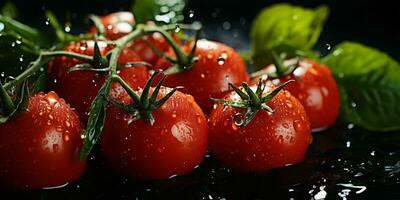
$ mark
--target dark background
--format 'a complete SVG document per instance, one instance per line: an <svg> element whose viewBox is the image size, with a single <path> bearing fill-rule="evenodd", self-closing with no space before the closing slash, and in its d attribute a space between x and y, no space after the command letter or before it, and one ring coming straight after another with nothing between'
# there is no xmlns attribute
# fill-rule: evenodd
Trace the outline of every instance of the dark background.
<svg viewBox="0 0 400 200"><path fill-rule="evenodd" d="M348 40L357 41L382 50L388 53L399 61L400 55L398 52L400 41L400 10L397 5L397 1L377 1L355 0L348 1L330 0L279 1L275 0L188 0L188 3L185 16L188 22L195 20L202 21L205 25L205 36L210 39L221 40L239 49L244 49L248 48L248 33L250 29L252 19L263 7L280 2L288 2L307 7L315 7L322 4L328 5L331 9L331 13L325 29L316 48L322 50L328 43L332 46L344 40ZM49 9L55 12L61 20L69 19L73 22L72 31L77 32L83 31L88 24L87 19L85 25L83 20L88 13L103 14L119 10L129 10L133 0L70 0L66 1L48 0L36 0L32 1L22 0L13 0L20 11L20 19L26 23L38 26L44 25L45 19L43 15L43 10ZM224 30L221 25L225 22L229 22L232 27L228 30ZM194 17L189 19L188 14L190 9L194 11ZM0 0L0 4L3 4L5 0Z"/></svg>

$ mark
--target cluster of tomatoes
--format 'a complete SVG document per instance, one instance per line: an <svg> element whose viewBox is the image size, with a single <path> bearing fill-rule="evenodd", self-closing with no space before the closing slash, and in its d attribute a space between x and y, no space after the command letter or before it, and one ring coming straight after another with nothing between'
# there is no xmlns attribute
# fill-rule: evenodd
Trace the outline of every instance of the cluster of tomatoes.
<svg viewBox="0 0 400 200"><path fill-rule="evenodd" d="M135 112L120 105L128 106L138 102L118 83L113 83L109 96L115 102L107 105L106 118L100 141L100 147L109 165L122 174L137 179L164 179L177 175L187 174L201 163L208 149L222 162L232 168L244 171L262 171L295 163L301 162L309 145L312 141L311 130L330 126L336 121L339 109L339 99L337 86L328 68L313 61L302 59L297 61L294 69L280 77L262 75L276 71L276 65L267 66L258 77L251 79L246 69L246 65L240 56L233 48L221 43L205 40L193 42L180 42L178 37L173 36L182 51L188 53L193 52L197 60L186 69L161 78L151 73L158 70L167 70L173 66L169 59L159 57L154 48L171 58L175 56L173 49L160 33L152 34L136 39L121 52L118 60L120 64L142 61L149 63L153 66L121 67L117 74L138 94L147 99L148 93L157 93L157 99L169 98L150 113L154 120L135 119ZM87 122L92 102L107 78L107 74L100 71L70 71L70 69L83 61L65 56L58 56L51 61L47 70L49 87L53 92L36 94L30 97L28 110L0 125L0 182L4 185L15 188L34 189L61 185L79 178L86 168L86 162L78 157L83 144L82 125ZM131 32L135 23L133 14L125 12L118 12L100 18L106 30L104 35L107 39L115 40ZM109 53L114 47L108 42L99 40L74 42L65 47L65 51L88 55L93 55L97 45L102 55ZM164 87L153 87L146 91L141 88L156 81L163 82ZM295 80L281 90L288 80ZM97 32L96 27L89 32Z"/></svg>

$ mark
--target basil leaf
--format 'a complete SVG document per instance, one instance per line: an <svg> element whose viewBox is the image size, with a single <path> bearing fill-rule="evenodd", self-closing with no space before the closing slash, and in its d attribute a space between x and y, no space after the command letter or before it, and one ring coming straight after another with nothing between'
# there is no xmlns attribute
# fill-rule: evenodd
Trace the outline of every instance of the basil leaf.
<svg viewBox="0 0 400 200"><path fill-rule="evenodd" d="M133 6L133 11L135 18L138 23L144 23L148 21L154 21L159 24L171 24L175 23L182 22L184 18L183 11L185 4L185 0L135 0Z"/></svg>
<svg viewBox="0 0 400 200"><path fill-rule="evenodd" d="M252 25L250 36L253 55L254 67L258 69L272 63L272 59L270 54L270 50L273 49L279 53L284 53L293 52L292 49L296 49L306 52L310 51L317 41L323 29L323 26L329 14L329 9L325 6L321 6L315 9L309 9L284 3L282 4L277 4L266 8L259 13Z"/></svg>
<svg viewBox="0 0 400 200"><path fill-rule="evenodd" d="M341 99L342 113L345 119L368 130L375 131L389 131L400 130L400 108L397 103L400 102L400 64L386 54L375 49L351 42L344 42L336 47L334 51L323 59L323 62L331 68L338 83Z"/></svg>

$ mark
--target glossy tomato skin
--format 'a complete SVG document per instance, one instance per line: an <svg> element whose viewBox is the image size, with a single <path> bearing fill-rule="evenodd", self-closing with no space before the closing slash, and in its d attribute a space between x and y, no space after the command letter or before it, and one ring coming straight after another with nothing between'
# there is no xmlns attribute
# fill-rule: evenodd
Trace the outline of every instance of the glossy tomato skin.
<svg viewBox="0 0 400 200"><path fill-rule="evenodd" d="M106 73L101 73L90 71L75 71L68 73L68 70L77 64L84 63L78 59L61 56L62 57L57 57L49 64L48 71L49 85L50 89L55 91L63 98L70 103L72 107L76 109L82 121L86 122L88 116L88 112L91 104L104 82L106 77ZM136 67L122 68L118 73L132 88L143 87L149 77L149 74L145 66L138 66ZM65 51L68 51L91 56L94 54L94 41L83 41L78 43L72 43L65 48ZM122 52L119 58L119 63L123 63L141 61L141 57L126 47ZM104 55L113 48L102 41L97 41L102 55ZM110 91L113 94L120 93L121 87L117 83L112 86L117 92Z"/></svg>
<svg viewBox="0 0 400 200"><path fill-rule="evenodd" d="M307 59L304 59L300 61L298 66L293 73L280 79L280 81L276 80L272 81L276 84L284 82L291 79L297 80L295 82L286 86L285 89L298 98L304 107L310 120L312 130L313 129L322 129L330 126L334 124L339 114L340 106L340 98L338 88L330 70L327 66ZM273 66L269 66L264 70L272 70Z"/></svg>
<svg viewBox="0 0 400 200"><path fill-rule="evenodd" d="M134 41L130 46L131 49L135 52L145 61L149 63L154 66L160 58L152 49L149 45L149 43L159 50L159 51L164 53L165 52L170 48L170 45L163 36L159 33L154 33L134 40ZM175 38L175 42L178 42L178 39Z"/></svg>
<svg viewBox="0 0 400 200"><path fill-rule="evenodd" d="M291 164L302 162L304 158L307 148L312 141L312 137L310 133L310 127L308 119L304 109L300 102L287 91L280 91L271 101L267 103L275 112L271 113L264 111L259 111L249 124L240 128L234 123L242 120L245 110L228 107L218 104L212 111L209 118L210 136L210 145L211 150L217 159L221 161L231 168L242 171L257 172L285 166ZM239 100L238 95L231 93L224 97L227 100Z"/></svg>
<svg viewBox="0 0 400 200"><path fill-rule="evenodd" d="M149 43L162 52L164 52L168 50L170 46L169 44L160 33L153 33L136 39L130 45L129 43L129 48L135 52L145 61L151 64L151 65L155 65L160 57L153 51L149 45ZM108 39L115 40L121 37L126 35L132 31L135 24L135 20L133 14L129 12L116 12L108 15L102 16L100 19L102 23L106 30L105 33L105 37ZM92 27L89 32L92 33L98 32L97 31L96 27ZM174 36L175 41L178 42L180 41ZM150 21L147 25L152 25Z"/></svg>
<svg viewBox="0 0 400 200"><path fill-rule="evenodd" d="M115 40L130 33L133 29L133 25L135 24L135 20L133 15L131 12L127 12L121 11L122 12L117 12L106 15L101 17L100 20L102 23L105 29L105 37L112 40ZM97 28L93 26L89 31L89 33L93 33L97 32Z"/></svg>
<svg viewBox="0 0 400 200"><path fill-rule="evenodd" d="M201 110L192 97L176 91L173 96L162 106L153 112L155 122L152 126L146 121L142 119L128 123L132 119L132 115L126 111L113 105L108 108L106 121L103 133L101 137L101 147L106 159L111 166L122 174L132 178L145 180L154 179L166 179L172 176L186 174L192 171L195 167L201 163L206 152L208 141L208 130L206 118ZM121 101L125 103L131 103L130 97L125 96ZM160 92L163 97L170 89L162 88Z"/></svg>
<svg viewBox="0 0 400 200"><path fill-rule="evenodd" d="M238 85L249 80L249 76L246 70L246 65L238 53L232 48L224 44L216 42L204 40L199 40L196 49L195 54L199 59L190 70L175 74L168 75L168 77L165 82L165 86L172 87L181 86L185 87L180 91L193 95L197 102L207 115L210 111L214 103L209 97L222 98L229 90L228 82L237 85ZM164 59L160 59L155 67L158 69L167 69L171 66L170 62ZM182 47L185 52L189 52L192 48L193 43L189 43L189 44ZM170 55L174 55L172 48L168 53Z"/></svg>
<svg viewBox="0 0 400 200"><path fill-rule="evenodd" d="M29 103L28 110L0 125L0 181L2 185L18 190L35 189L63 185L80 177L84 171L86 166L86 161L79 161L79 155L83 142L81 138L81 125L75 112L73 112L63 99L60 99L55 92L50 92L46 94L39 93L31 97Z"/></svg>

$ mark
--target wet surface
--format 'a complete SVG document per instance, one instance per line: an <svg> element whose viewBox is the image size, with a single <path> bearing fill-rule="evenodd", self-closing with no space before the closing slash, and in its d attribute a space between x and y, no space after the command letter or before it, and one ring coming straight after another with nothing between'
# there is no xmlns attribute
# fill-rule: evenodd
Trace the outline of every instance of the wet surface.
<svg viewBox="0 0 400 200"><path fill-rule="evenodd" d="M1 194L13 197L23 197L31 199L81 199L85 198L96 199L157 199L161 198L184 199L309 199L400 199L400 173L400 136L395 133L370 133L347 124L342 124L317 133L313 133L314 140L308 151L306 160L302 163L261 173L242 173L233 171L225 167L213 159L212 155L207 155L204 162L189 175L176 177L163 181L157 181L139 182L122 177L116 174L106 165L98 151L89 160L89 166L84 175L79 181L68 184L64 187L50 190L41 190L23 193L16 193L2 190Z"/></svg>

